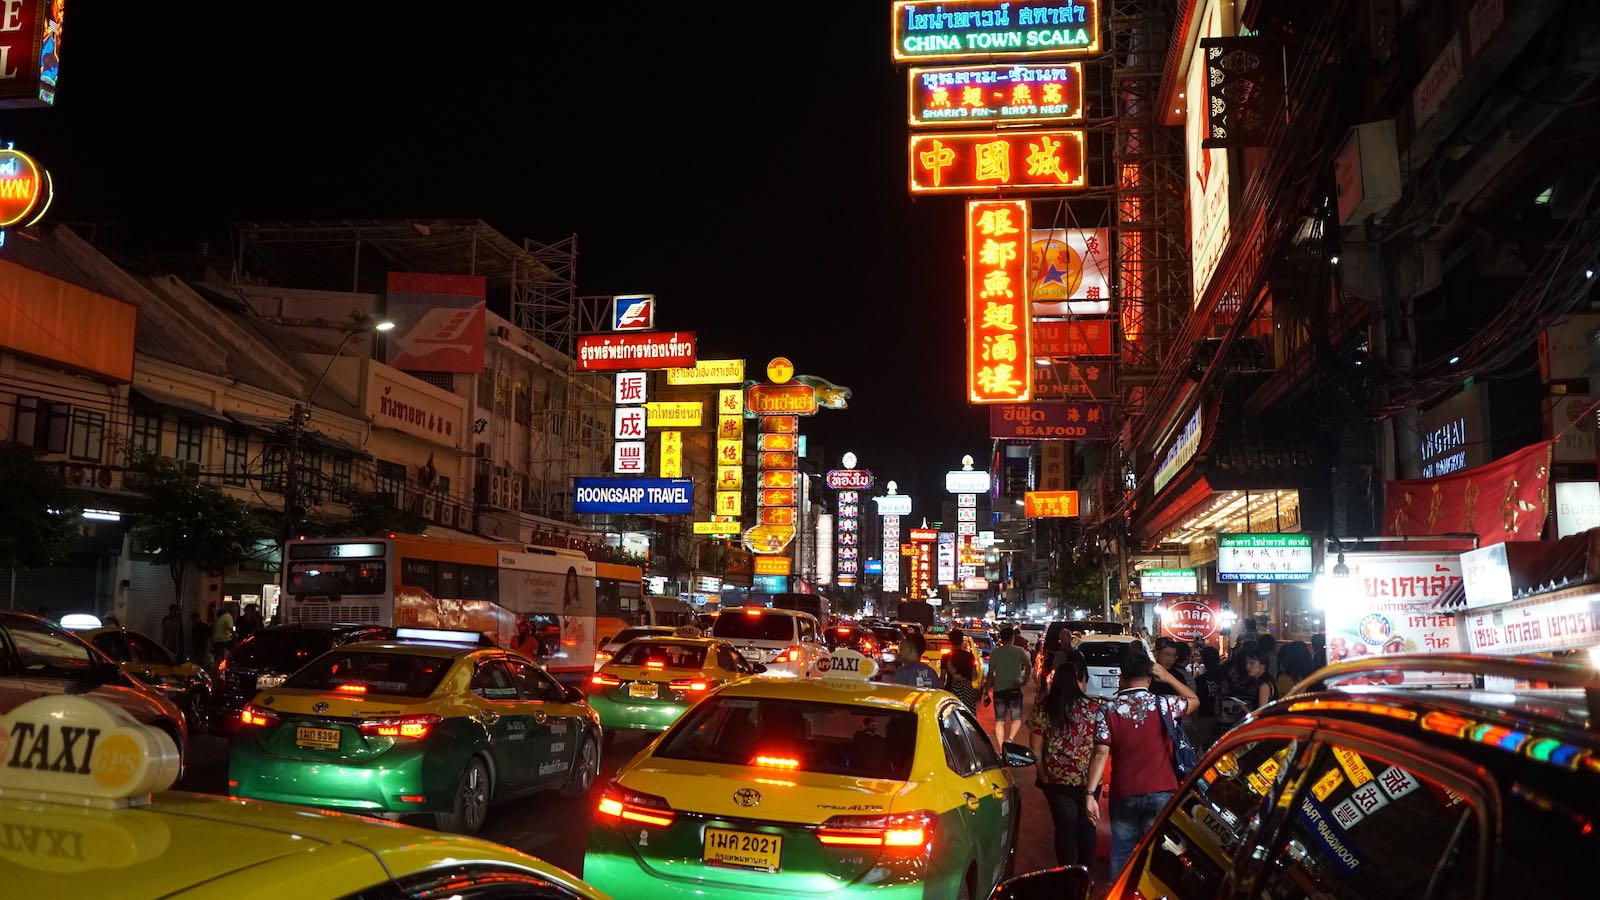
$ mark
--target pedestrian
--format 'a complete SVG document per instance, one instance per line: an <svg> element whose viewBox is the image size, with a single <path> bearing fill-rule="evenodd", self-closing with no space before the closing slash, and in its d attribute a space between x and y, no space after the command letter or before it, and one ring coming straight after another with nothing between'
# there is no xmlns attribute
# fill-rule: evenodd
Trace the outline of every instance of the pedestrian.
<svg viewBox="0 0 1600 900"><path fill-rule="evenodd" d="M235 618L225 603L213 621L211 632L211 650L214 661L222 661L235 635Z"/></svg>
<svg viewBox="0 0 1600 900"><path fill-rule="evenodd" d="M258 604L247 604L239 617L237 624L237 637L242 640L251 636L262 627L265 623Z"/></svg>
<svg viewBox="0 0 1600 900"><path fill-rule="evenodd" d="M169 604L169 610L167 614L161 621L161 639L162 645L181 661L187 656L188 649L185 645L183 638L183 621L181 608L177 603Z"/></svg>
<svg viewBox="0 0 1600 900"><path fill-rule="evenodd" d="M1045 796L1054 826L1054 840L1057 866L1091 865L1096 842L1095 821L1086 808L1088 777L1094 751L1095 703L1086 696L1086 669L1074 663L1066 663L1052 674L1048 691L1035 707L1027 723L1031 731L1031 742L1037 761L1037 784Z"/></svg>
<svg viewBox="0 0 1600 900"><path fill-rule="evenodd" d="M1226 684L1226 672L1217 647L1207 646L1201 650L1202 670L1195 678L1195 691L1199 701L1195 714L1186 720L1193 723L1195 748L1202 754L1216 741L1220 734L1217 705Z"/></svg>
<svg viewBox="0 0 1600 900"><path fill-rule="evenodd" d="M1260 648L1246 652L1244 656L1245 670L1249 680L1246 696L1250 703L1250 710L1258 710L1274 700L1278 696L1275 681L1268 672L1266 654Z"/></svg>
<svg viewBox="0 0 1600 900"><path fill-rule="evenodd" d="M1183 665L1186 661L1188 649L1186 645L1163 638L1158 641L1155 661L1186 686L1193 687L1189 677L1183 670ZM1177 692L1164 683L1152 684L1151 692L1161 695L1172 695Z"/></svg>
<svg viewBox="0 0 1600 900"><path fill-rule="evenodd" d="M1014 644L1014 629L1008 625L1000 630L1000 644L991 652L986 682L993 698L997 742L1015 741L1023 728L1023 689L1032 676L1028 653Z"/></svg>
<svg viewBox="0 0 1600 900"><path fill-rule="evenodd" d="M210 643L211 628L202 618L198 611L191 611L190 616L189 629L190 661L200 665L206 665Z"/></svg>
<svg viewBox="0 0 1600 900"><path fill-rule="evenodd" d="M1288 696L1295 685L1308 676L1316 669L1311 652L1307 645L1299 641L1290 641L1279 646L1279 671L1275 680L1276 696Z"/></svg>
<svg viewBox="0 0 1600 900"><path fill-rule="evenodd" d="M1317 632L1311 636L1311 644L1314 670L1320 669L1328 665L1328 658L1326 648L1326 636L1324 632Z"/></svg>
<svg viewBox="0 0 1600 900"><path fill-rule="evenodd" d="M1278 671L1278 641L1270 634L1261 634L1256 641L1256 648L1261 651L1267 667L1267 672L1271 677L1276 678Z"/></svg>
<svg viewBox="0 0 1600 900"><path fill-rule="evenodd" d="M952 629L949 633L952 648L943 660L942 669L943 688L956 696L973 714L977 712L980 699L987 699L981 687L975 655L967 648L964 633L958 629Z"/></svg>
<svg viewBox="0 0 1600 900"><path fill-rule="evenodd" d="M1166 728L1159 717L1166 716L1174 723L1197 708L1198 699L1193 691L1144 654L1129 652L1122 663L1121 688L1112 699L1096 705L1095 748L1089 774L1086 806L1092 819L1099 817L1098 796L1107 765L1114 755L1110 783L1111 873L1119 873L1143 834L1153 826L1157 816L1179 785ZM1177 696L1158 696L1150 691L1151 678L1174 687Z"/></svg>
<svg viewBox="0 0 1600 900"><path fill-rule="evenodd" d="M919 631L907 631L902 639L897 657L900 662L892 678L894 684L923 688L937 688L939 684L939 675L921 659L926 647L925 640Z"/></svg>

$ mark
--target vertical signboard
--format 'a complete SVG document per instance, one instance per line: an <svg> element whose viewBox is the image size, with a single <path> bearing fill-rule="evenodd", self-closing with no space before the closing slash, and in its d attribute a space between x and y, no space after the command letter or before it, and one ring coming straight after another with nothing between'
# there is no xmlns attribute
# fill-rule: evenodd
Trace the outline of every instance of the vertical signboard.
<svg viewBox="0 0 1600 900"><path fill-rule="evenodd" d="M1027 254L1023 243L1029 231L1029 204L1025 201L970 201L966 208L968 281L967 288L967 375L969 402L976 404L1026 402L1032 398L1032 318L1027 305Z"/></svg>
<svg viewBox="0 0 1600 900"><path fill-rule="evenodd" d="M1207 71L1204 49L1197 41L1190 57L1186 87L1185 130L1186 156L1189 174L1188 183L1193 303L1200 303L1229 238L1230 227L1228 151L1204 146L1209 127ZM1198 38L1226 37L1233 4L1215 0L1198 0L1202 4Z"/></svg>
<svg viewBox="0 0 1600 900"><path fill-rule="evenodd" d="M956 581L956 534L949 532L940 532L937 541L937 583L942 586L954 585Z"/></svg>
<svg viewBox="0 0 1600 900"><path fill-rule="evenodd" d="M52 106L55 100L58 83L65 0L5 0L0 6L0 109L35 108Z"/></svg>
<svg viewBox="0 0 1600 900"><path fill-rule="evenodd" d="M683 436L681 431L663 431L660 436L660 476L664 478L677 478L682 477L683 459Z"/></svg>

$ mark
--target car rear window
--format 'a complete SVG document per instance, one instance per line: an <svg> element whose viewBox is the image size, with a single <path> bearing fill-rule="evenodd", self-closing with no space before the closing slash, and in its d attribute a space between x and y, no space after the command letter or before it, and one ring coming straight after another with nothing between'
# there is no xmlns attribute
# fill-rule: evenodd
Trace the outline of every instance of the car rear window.
<svg viewBox="0 0 1600 900"><path fill-rule="evenodd" d="M232 665L271 670L288 674L297 671L308 662L331 649L334 643L333 633L325 631L279 631L263 630L239 644L232 654Z"/></svg>
<svg viewBox="0 0 1600 900"><path fill-rule="evenodd" d="M810 772L902 781L909 779L918 723L914 713L848 704L751 697L714 697L696 706L670 732L655 753L657 757L743 766L753 766L758 756L781 761L778 766Z"/></svg>
<svg viewBox="0 0 1600 900"><path fill-rule="evenodd" d="M327 653L303 668L284 683L285 688L321 691L340 691L342 685L360 685L368 693L415 697L419 698L431 695L453 662L452 658L387 652L383 653L339 650Z"/></svg>
<svg viewBox="0 0 1600 900"><path fill-rule="evenodd" d="M728 611L721 615L713 626L712 633L715 637L732 640L753 640L792 641L795 637L795 620L792 616Z"/></svg>
<svg viewBox="0 0 1600 900"><path fill-rule="evenodd" d="M1087 665L1099 667L1120 667L1131 644L1130 642L1085 641L1078 646L1077 650L1082 654Z"/></svg>
<svg viewBox="0 0 1600 900"><path fill-rule="evenodd" d="M701 669L704 664L707 649L703 646L636 640L621 649L613 660L615 664L625 666L646 666L652 663L658 663L664 668Z"/></svg>
<svg viewBox="0 0 1600 900"><path fill-rule="evenodd" d="M620 645L635 639L655 635L662 634L663 632L649 628L636 628L625 628L611 640L611 642Z"/></svg>

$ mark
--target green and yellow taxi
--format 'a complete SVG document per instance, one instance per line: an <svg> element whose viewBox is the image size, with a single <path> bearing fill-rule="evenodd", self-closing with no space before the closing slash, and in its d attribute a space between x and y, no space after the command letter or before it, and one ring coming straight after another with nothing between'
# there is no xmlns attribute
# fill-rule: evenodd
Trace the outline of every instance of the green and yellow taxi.
<svg viewBox="0 0 1600 900"><path fill-rule="evenodd" d="M116 662L125 673L156 689L183 710L189 730L193 733L203 730L208 723L212 685L211 677L204 668L192 662L180 660L175 653L142 633L119 626L104 626L74 632Z"/></svg>
<svg viewBox="0 0 1600 900"><path fill-rule="evenodd" d="M935 633L925 636L925 647L921 658L924 663L933 669L942 679L944 674L944 662L954 650L954 643L948 633ZM975 641L969 636L963 636L963 645L967 651L971 653L975 662L976 675L972 682L974 687L979 687L983 684L985 669L985 659Z"/></svg>
<svg viewBox="0 0 1600 900"><path fill-rule="evenodd" d="M0 823L0 865L6 897L115 897L121 900L250 900L291 897L309 900L414 900L450 896L523 896L569 900L595 900L606 896L571 875L532 857L473 838L452 836L368 818L262 802L169 791L179 772L178 749L162 729L142 724L110 702L82 696L50 696L28 702L0 718Z"/></svg>
<svg viewBox="0 0 1600 900"><path fill-rule="evenodd" d="M440 829L471 834L482 828L491 804L541 790L557 789L574 796L588 793L599 771L600 725L578 689L563 687L538 665L516 653L480 644L477 634L399 628L396 640L345 644L316 658L280 686L260 692L240 713L240 727L233 735L229 780L230 791L237 796L389 816L430 813Z"/></svg>
<svg viewBox="0 0 1600 900"><path fill-rule="evenodd" d="M1019 792L1006 766L1034 764L1028 748L1007 743L999 755L972 715L950 693L870 681L877 664L843 647L822 660L818 679L744 679L714 690L615 776L601 793L583 867L587 881L617 896L668 898L766 897L985 898L1010 869L1020 811Z"/></svg>
<svg viewBox="0 0 1600 900"><path fill-rule="evenodd" d="M765 669L760 664L750 663L727 642L711 638L683 636L651 636L634 639L617 650L614 656L592 676L588 701L597 713L607 739L620 730L659 732L665 730L699 699L722 685L749 677Z"/></svg>

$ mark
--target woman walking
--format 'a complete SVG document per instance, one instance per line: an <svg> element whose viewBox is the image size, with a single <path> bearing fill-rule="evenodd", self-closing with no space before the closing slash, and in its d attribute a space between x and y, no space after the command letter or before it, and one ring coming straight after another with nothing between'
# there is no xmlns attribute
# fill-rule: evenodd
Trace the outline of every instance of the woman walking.
<svg viewBox="0 0 1600 900"><path fill-rule="evenodd" d="M1068 661L1056 669L1050 680L1048 693L1036 704L1028 725L1032 732L1032 745L1037 761L1037 783L1046 798L1053 822L1057 865L1091 864L1096 842L1095 820L1086 809L1086 789L1090 763L1094 748L1094 702L1086 696L1086 669Z"/></svg>
<svg viewBox="0 0 1600 900"><path fill-rule="evenodd" d="M943 660L943 688L956 696L971 711L976 715L981 695L975 654L967 649L963 632L952 629L949 635L953 650Z"/></svg>

